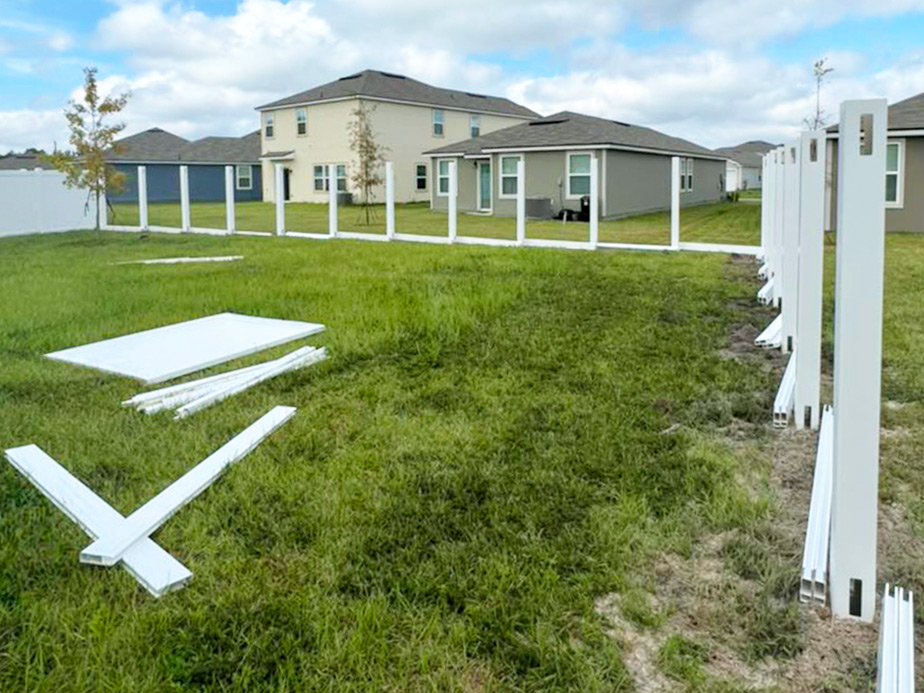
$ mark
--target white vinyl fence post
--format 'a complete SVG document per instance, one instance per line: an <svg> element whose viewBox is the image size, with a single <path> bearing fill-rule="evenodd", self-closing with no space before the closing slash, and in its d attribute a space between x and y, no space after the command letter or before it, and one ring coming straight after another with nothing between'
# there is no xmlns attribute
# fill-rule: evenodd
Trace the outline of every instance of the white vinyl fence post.
<svg viewBox="0 0 924 693"><path fill-rule="evenodd" d="M285 236L285 208L284 171L282 163L275 163L274 169L275 179L275 212L276 236Z"/></svg>
<svg viewBox="0 0 924 693"><path fill-rule="evenodd" d="M671 224L670 228L671 240L671 248L675 250L679 250L680 238L680 157L675 156L671 158Z"/></svg>
<svg viewBox="0 0 924 693"><path fill-rule="evenodd" d="M762 158L761 181L761 254L763 262L767 263L769 258L768 245L769 216L770 204L772 192L770 183L769 166L770 156L765 154Z"/></svg>
<svg viewBox="0 0 924 693"><path fill-rule="evenodd" d="M774 198L774 260L773 264L774 278L774 305L779 307L782 302L783 296L784 270L782 249L783 241L783 229L785 221L785 195L786 191L785 180L787 170L785 164L785 147L779 147L776 151L776 178L774 186L775 193Z"/></svg>
<svg viewBox="0 0 924 693"><path fill-rule="evenodd" d="M137 189L139 209L139 225L141 230L149 230L148 202L147 189L146 166L137 166Z"/></svg>
<svg viewBox="0 0 924 693"><path fill-rule="evenodd" d="M798 269L798 300L795 332L798 340L796 355L795 417L796 428L818 429L820 417L820 386L824 229L825 173L825 131L803 132L801 137L800 216L799 264Z"/></svg>
<svg viewBox="0 0 924 693"><path fill-rule="evenodd" d="M877 542L884 253L885 175L887 122L887 103L885 99L847 101L841 104L838 162L834 369L834 469L831 532L830 589L832 613L836 617L854 617L869 622L873 620L877 585Z"/></svg>
<svg viewBox="0 0 924 693"><path fill-rule="evenodd" d="M337 184L337 167L333 164L329 166L328 177L329 199L329 208L328 223L329 229L328 233L331 238L335 238L338 234L338 216L337 199L338 195Z"/></svg>
<svg viewBox="0 0 924 693"><path fill-rule="evenodd" d="M457 179L457 162L453 160L448 163L449 172L449 178L448 183L449 187L448 196L448 235L450 243L454 243L457 237L457 200L458 196Z"/></svg>
<svg viewBox="0 0 924 693"><path fill-rule="evenodd" d="M229 234L236 232L235 205L235 171L233 166L229 165L225 167L226 228Z"/></svg>
<svg viewBox="0 0 924 693"><path fill-rule="evenodd" d="M796 326L798 306L798 275L800 232L800 191L801 167L800 158L801 148L800 141L796 140L786 146L784 155L786 176L785 205L782 240L783 290L781 347L782 353L789 353L796 348Z"/></svg>
<svg viewBox="0 0 924 693"><path fill-rule="evenodd" d="M182 231L187 232L191 230L190 208L189 187L188 166L183 165L179 167L180 179L181 216L181 227Z"/></svg>
<svg viewBox="0 0 924 693"><path fill-rule="evenodd" d="M394 239L395 231L395 202L394 179L394 163L390 161L385 163L386 208L386 237L390 240Z"/></svg>
<svg viewBox="0 0 924 693"><path fill-rule="evenodd" d="M525 206L525 163L522 155L517 164L516 172L517 178L516 211L516 242L519 247L525 244L526 231Z"/></svg>
<svg viewBox="0 0 924 693"><path fill-rule="evenodd" d="M590 200L589 241L590 247L596 251L599 239L599 162L596 156L592 156L590 162Z"/></svg>

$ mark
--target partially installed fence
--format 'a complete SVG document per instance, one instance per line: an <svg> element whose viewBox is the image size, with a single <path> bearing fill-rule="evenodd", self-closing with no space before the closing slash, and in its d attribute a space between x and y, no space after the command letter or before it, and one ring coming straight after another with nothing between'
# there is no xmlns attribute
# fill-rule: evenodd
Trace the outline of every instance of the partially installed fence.
<svg viewBox="0 0 924 693"><path fill-rule="evenodd" d="M826 182L825 178L826 132L804 132L799 138L766 154L763 161L764 201L761 219L762 266L758 272L768 280L758 293L759 301L780 307L780 314L757 340L758 346L778 348L791 355L774 404L773 421L783 427L794 417L796 428L820 429L803 562L801 600L823 604L829 601L835 617L872 621L875 614L882 342L887 105L885 100L846 101L841 105L837 157L837 211L833 405L820 409L821 344ZM885 662L898 668L914 665L896 651L906 652L914 630L904 614L901 629L894 625L897 613L907 614L911 596L899 589L891 599L882 627ZM894 676L905 682L908 678L906 668Z"/></svg>
<svg viewBox="0 0 924 693"><path fill-rule="evenodd" d="M400 241L404 242L512 247L532 247L576 250L617 249L719 252L759 255L761 246L715 243L683 242L681 238L680 171L680 157L672 157L670 193L670 224L669 245L629 242L619 242L600 239L599 199L599 160L594 156L590 162L590 193L587 240L570 240L555 238L530 238L527 234L525 163L522 159L518 162L516 174L517 182L515 234L511 239L459 234L458 189L458 172L456 162L449 162L449 174L445 234L406 233L396 224L394 170L392 161L385 164L385 234L340 230L336 172L332 167L328 184L329 199L327 229L314 231L292 230L286 224L286 202L277 194L275 202L274 231L242 231L237 228L233 166L226 167L225 192L226 220L224 228L206 228L194 226L191 221L188 168L180 165L180 222L177 228L149 224L146 167L138 166L138 225L105 224L107 230L201 233L222 235L231 234L269 236L273 235L317 240L344 239L378 242ZM274 169L275 190L284 190L284 170L282 164L276 163Z"/></svg>
<svg viewBox="0 0 924 693"><path fill-rule="evenodd" d="M57 232L93 228L95 223L92 205L88 205L88 190L65 187L65 175L59 172L38 169L30 170L20 170L0 171L0 237L27 234Z"/></svg>

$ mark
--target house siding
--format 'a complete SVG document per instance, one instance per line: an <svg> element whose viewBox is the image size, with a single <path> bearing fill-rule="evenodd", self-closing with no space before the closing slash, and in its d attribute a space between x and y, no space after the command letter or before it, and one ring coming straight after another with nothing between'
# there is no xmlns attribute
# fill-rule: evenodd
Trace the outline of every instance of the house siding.
<svg viewBox="0 0 924 693"><path fill-rule="evenodd" d="M225 164L208 165L191 163L188 167L190 202L217 202L225 200ZM165 202L180 202L179 164L146 164L148 203ZM138 203L137 170L138 164L114 164L114 168L124 173L126 177L125 190L121 193L107 196L111 202L124 203ZM253 185L251 190L235 190L235 201L261 201L260 165L252 164Z"/></svg>

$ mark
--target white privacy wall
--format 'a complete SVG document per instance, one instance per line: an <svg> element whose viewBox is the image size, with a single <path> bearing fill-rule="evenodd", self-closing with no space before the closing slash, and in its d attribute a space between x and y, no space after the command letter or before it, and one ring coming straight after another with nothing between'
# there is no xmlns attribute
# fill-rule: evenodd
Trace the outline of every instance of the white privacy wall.
<svg viewBox="0 0 924 693"><path fill-rule="evenodd" d="M93 228L95 214L93 205L87 208L87 191L82 189L69 189L63 184L64 175L56 171L38 170L18 170L14 171L0 171L0 237Z"/></svg>

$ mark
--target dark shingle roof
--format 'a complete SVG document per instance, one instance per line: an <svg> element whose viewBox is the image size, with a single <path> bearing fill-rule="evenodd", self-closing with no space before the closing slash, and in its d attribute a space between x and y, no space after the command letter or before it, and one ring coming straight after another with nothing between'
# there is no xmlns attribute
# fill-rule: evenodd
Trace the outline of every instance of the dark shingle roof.
<svg viewBox="0 0 924 693"><path fill-rule="evenodd" d="M888 130L915 130L924 129L924 93L916 95L898 102L888 107ZM828 132L838 132L838 124L828 127Z"/></svg>
<svg viewBox="0 0 924 693"><path fill-rule="evenodd" d="M8 170L33 169L38 168L46 170L50 170L54 168L50 163L46 163L41 160L38 155L28 154L11 154L11 155L0 157L0 170Z"/></svg>
<svg viewBox="0 0 924 693"><path fill-rule="evenodd" d="M612 145L718 158L712 151L688 141L667 135L649 128L565 111L544 118L498 130L482 136L430 150L426 154L456 154L473 155L488 150L503 148L517 149L571 146Z"/></svg>
<svg viewBox="0 0 924 693"><path fill-rule="evenodd" d="M261 106L256 110L261 110L357 96L403 101L427 105L495 113L530 118L539 117L534 111L501 97L488 96L435 87L405 76L373 70L366 70Z"/></svg>
<svg viewBox="0 0 924 693"><path fill-rule="evenodd" d="M718 148L714 150L716 154L732 160L746 167L762 168L762 155L776 148L776 145L763 141L749 141L734 146Z"/></svg>
<svg viewBox="0 0 924 693"><path fill-rule="evenodd" d="M117 149L108 156L111 161L138 162L242 163L258 163L261 145L259 130L240 138L230 137L207 137L192 142L158 128L151 129L122 139L115 143Z"/></svg>
<svg viewBox="0 0 924 693"><path fill-rule="evenodd" d="M261 143L259 130L241 138L225 137L208 137L189 143L180 150L180 161L207 163L233 163L237 162L256 163L260 157Z"/></svg>
<svg viewBox="0 0 924 693"><path fill-rule="evenodd" d="M188 144L188 140L158 128L150 129L121 139L115 142L116 150L110 153L109 159L115 161L176 161L182 148Z"/></svg>

